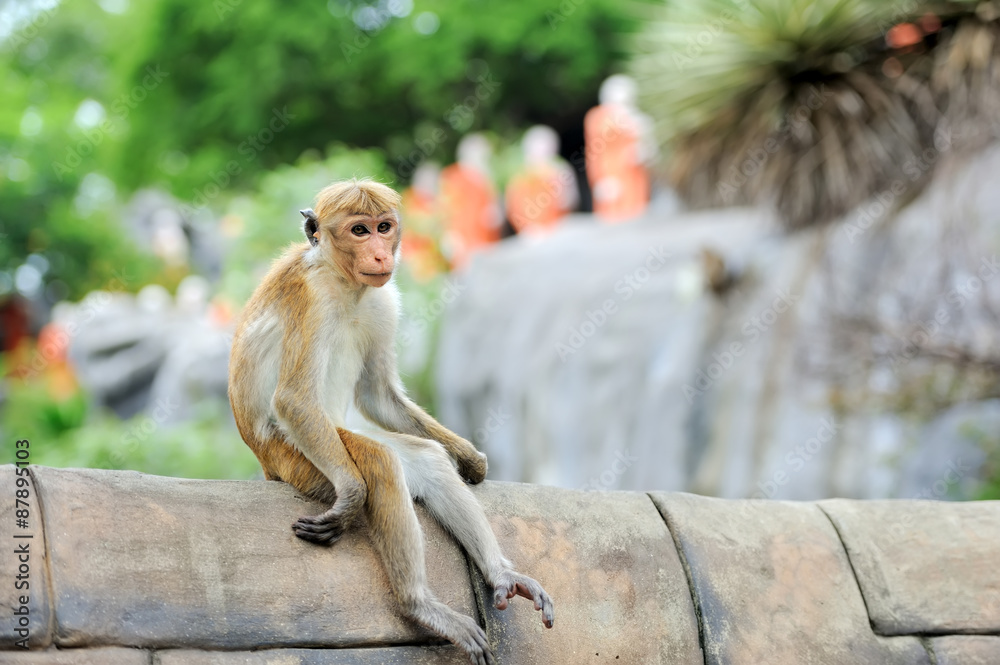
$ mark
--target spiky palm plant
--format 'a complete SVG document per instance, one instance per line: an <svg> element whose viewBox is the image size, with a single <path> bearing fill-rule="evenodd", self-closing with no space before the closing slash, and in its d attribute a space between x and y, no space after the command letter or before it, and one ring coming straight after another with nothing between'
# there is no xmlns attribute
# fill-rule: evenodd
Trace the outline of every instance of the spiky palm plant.
<svg viewBox="0 0 1000 665"><path fill-rule="evenodd" d="M859 0L669 0L640 37L633 70L640 83L645 109L653 116L664 153L667 177L694 205L721 205L764 201L773 204L789 227L796 228L837 218L873 196L926 178L928 150L940 151L944 142L941 132L956 125L997 136L1000 84L1000 33L996 1L933 3L912 0L895 3Z"/></svg>

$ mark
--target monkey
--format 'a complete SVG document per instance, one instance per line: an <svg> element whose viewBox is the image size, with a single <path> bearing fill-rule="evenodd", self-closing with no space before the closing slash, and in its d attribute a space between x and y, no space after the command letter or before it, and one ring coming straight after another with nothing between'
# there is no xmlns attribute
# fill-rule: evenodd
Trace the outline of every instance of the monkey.
<svg viewBox="0 0 1000 665"><path fill-rule="evenodd" d="M725 257L713 249L704 246L701 250L701 260L705 275L705 285L717 296L722 297L732 289L739 280L740 276L732 267L727 264Z"/></svg>
<svg viewBox="0 0 1000 665"><path fill-rule="evenodd" d="M484 630L471 617L458 613L436 599L427 584L423 535L413 505L418 499L466 551L493 590L493 605L502 611L517 594L533 602L548 629L554 624L554 602L538 582L515 571L500 547L483 510L467 484L481 483L487 474L487 458L468 441L448 430L406 396L398 373L394 342L400 298L392 277L400 255L400 197L392 188L374 181L357 179L332 183L317 194L314 208L301 210L307 242L293 243L273 264L245 306L233 338L229 369L229 397L240 434L260 462L266 480L283 481L330 508L319 515L301 517L291 527L299 539L330 546L363 517L400 609L407 617L463 649L475 665L495 665ZM351 401L372 427L359 432L346 429L346 415Z"/></svg>

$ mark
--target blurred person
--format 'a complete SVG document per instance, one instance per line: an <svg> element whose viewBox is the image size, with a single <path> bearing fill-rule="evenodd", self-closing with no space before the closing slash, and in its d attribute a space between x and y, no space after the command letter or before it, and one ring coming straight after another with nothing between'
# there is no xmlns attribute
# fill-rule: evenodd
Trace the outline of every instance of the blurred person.
<svg viewBox="0 0 1000 665"><path fill-rule="evenodd" d="M547 126L537 125L527 130L522 141L524 165L513 177L508 185L505 196L508 217L517 234L546 232L555 228L562 219L577 206L578 198L575 178L572 168L558 157L559 147L559 137L553 129Z"/></svg>
<svg viewBox="0 0 1000 665"><path fill-rule="evenodd" d="M68 352L70 335L69 330L59 317L53 317L53 321L46 324L39 333L35 362L31 369L38 370L37 364L41 365L41 371L49 395L57 401L65 401L77 395L79 388L75 372L69 361Z"/></svg>
<svg viewBox="0 0 1000 665"><path fill-rule="evenodd" d="M616 222L635 217L644 211L650 198L650 178L645 164L652 158L654 151L651 139L651 122L636 106L637 87L633 79L624 75L614 75L605 80L600 89L598 106L588 111L584 119L586 165L589 182L592 188L594 212L607 221Z"/></svg>
<svg viewBox="0 0 1000 665"><path fill-rule="evenodd" d="M0 351L11 352L18 348L24 340L30 336L30 324L31 318L27 301L20 296L14 295L9 297L0 304Z"/></svg>
<svg viewBox="0 0 1000 665"><path fill-rule="evenodd" d="M422 162L415 170L411 185L402 192L401 210L403 217L402 252L408 269L418 281L425 282L437 275L448 270L448 262L442 253L440 247L442 232L439 200L440 166L434 162Z"/></svg>
<svg viewBox="0 0 1000 665"><path fill-rule="evenodd" d="M486 137L478 133L466 135L460 142L457 149L457 162L443 169L440 176L441 202L446 231L446 248L453 268L463 268L468 262L472 254L500 240L501 216L489 165L492 154L492 149Z"/></svg>

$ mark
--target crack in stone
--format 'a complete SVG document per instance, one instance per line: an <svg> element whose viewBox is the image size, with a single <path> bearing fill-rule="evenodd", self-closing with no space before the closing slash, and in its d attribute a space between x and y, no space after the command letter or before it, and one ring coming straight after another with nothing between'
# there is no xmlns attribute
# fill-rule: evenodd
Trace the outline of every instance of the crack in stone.
<svg viewBox="0 0 1000 665"><path fill-rule="evenodd" d="M708 653L705 643L705 630L700 601L696 591L691 570L678 537L671 525L667 516L659 507L650 494L646 492L646 495L662 519L674 543L676 550L684 571L697 621L698 629L699 646L701 650L704 664L708 665Z"/></svg>
<svg viewBox="0 0 1000 665"><path fill-rule="evenodd" d="M848 563L856 584L865 609L869 624L874 634L879 635L875 628L873 620L870 613L867 600L853 561L850 555L841 533L836 523L820 503L814 504L827 519L831 525L836 534Z"/></svg>

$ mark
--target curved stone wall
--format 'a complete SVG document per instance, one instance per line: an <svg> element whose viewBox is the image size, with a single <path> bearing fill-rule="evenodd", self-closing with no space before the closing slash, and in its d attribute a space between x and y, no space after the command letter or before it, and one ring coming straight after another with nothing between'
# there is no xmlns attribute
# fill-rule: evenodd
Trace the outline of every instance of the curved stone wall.
<svg viewBox="0 0 1000 665"><path fill-rule="evenodd" d="M474 489L507 552L519 569L539 579L556 599L556 628L546 631L528 602L516 602L504 613L485 604L482 580L450 537L422 512L431 587L444 602L480 619L501 663L746 664L996 664L1000 659L1000 506L996 502L958 503L829 500L815 503L716 499L681 493L585 492L490 481ZM281 483L258 481L197 481L115 471L30 467L29 486L17 488L15 466L0 466L0 532L7 554L0 556L0 662L30 665L300 665L466 663L464 656L399 616L364 528L348 534L330 549L296 540L289 526L298 516L323 509ZM17 649L19 616L26 616L29 650ZM28 592L14 590L22 562L27 564ZM16 489L28 489L27 508L15 505ZM22 528L16 510L29 511Z"/></svg>

